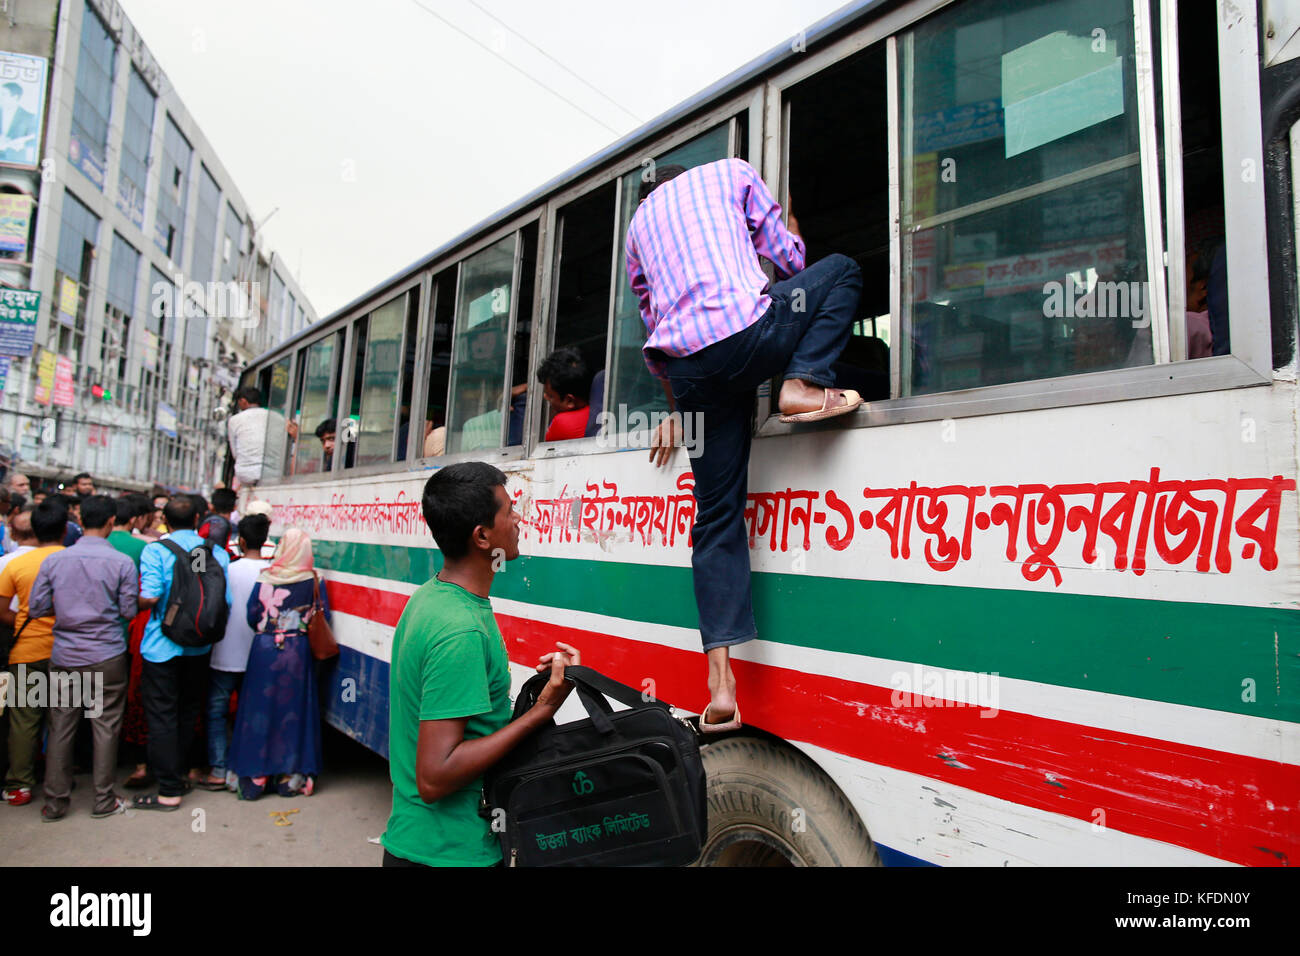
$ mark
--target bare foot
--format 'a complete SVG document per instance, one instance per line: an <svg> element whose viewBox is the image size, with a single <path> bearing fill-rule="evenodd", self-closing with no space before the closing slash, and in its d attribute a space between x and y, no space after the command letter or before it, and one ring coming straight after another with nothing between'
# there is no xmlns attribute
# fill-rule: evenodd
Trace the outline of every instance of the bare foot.
<svg viewBox="0 0 1300 956"><path fill-rule="evenodd" d="M725 723L733 718L736 710L736 681L729 663L729 648L723 647L708 651L709 665L708 687L710 692L709 723Z"/></svg>

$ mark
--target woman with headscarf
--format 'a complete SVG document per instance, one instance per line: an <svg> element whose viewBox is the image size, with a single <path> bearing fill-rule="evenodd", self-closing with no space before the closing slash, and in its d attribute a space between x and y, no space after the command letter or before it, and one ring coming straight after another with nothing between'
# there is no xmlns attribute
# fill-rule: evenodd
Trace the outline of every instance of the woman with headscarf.
<svg viewBox="0 0 1300 956"><path fill-rule="evenodd" d="M259 574L245 611L254 633L238 707L229 760L230 769L238 776L241 799L258 799L270 786L282 796L311 795L321 763L321 739L318 695L308 631L316 579L310 537L300 529L290 527L278 543L271 565ZM330 618L326 588L319 586L320 612Z"/></svg>

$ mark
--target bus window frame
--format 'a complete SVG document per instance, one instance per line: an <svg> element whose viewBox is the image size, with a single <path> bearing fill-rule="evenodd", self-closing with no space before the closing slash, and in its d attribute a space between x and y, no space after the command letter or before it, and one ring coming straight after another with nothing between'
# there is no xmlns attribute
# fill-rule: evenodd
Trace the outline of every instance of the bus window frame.
<svg viewBox="0 0 1300 956"><path fill-rule="evenodd" d="M462 266L466 260L511 234L517 234L511 296L511 315L508 327L509 338L504 375L507 384L511 375L518 314L518 287L521 276L523 230L536 221L538 225L538 247L534 269L534 299L531 317L534 329L538 328L541 301L544 297L543 252L548 246L545 218L547 204L543 203L526 210L492 231L483 234L473 242L429 267L426 271L432 277L454 267L456 276L452 314L452 347L453 367L449 369L448 388L448 413L451 411L450 390L453 377L456 340L455 319L459 305ZM409 460L411 467L421 469L466 461L500 462L526 458L529 445L528 422L531 413L526 412L523 441L520 445L505 446L509 417L507 403L503 410L501 445L494 449L477 449ZM531 405L534 399L531 379L536 367L530 354L528 400ZM511 386L506 384L504 397L508 399ZM430 322L436 314L430 313ZM430 356L423 356L426 363Z"/></svg>
<svg viewBox="0 0 1300 956"><path fill-rule="evenodd" d="M789 130L784 91L876 42L886 41L890 191L891 399L869 403L837 427L871 427L1148 398L1271 384L1273 377L1269 324L1250 323L1242 317L1269 315L1261 111L1235 109L1233 103L1259 103L1257 14L1253 7L1229 25L1217 17L1217 49L1220 84L1222 144L1235 144L1224 152L1224 201L1228 275L1251 275L1253 282L1229 283L1231 354L1191 360L1172 361L1168 336L1175 326L1166 310L1182 296L1169 297L1163 259L1166 242L1173 251L1183 245L1181 207L1175 221L1164 222L1173 194L1162 205L1146 184L1158 180L1160 160L1155 151L1155 93L1151 39L1158 31L1163 50L1177 40L1176 17L1161 9L1157 24L1145 11L1144 0L1129 0L1137 23L1136 65L1142 146L1139 161L1143 173L1144 228L1149 250L1155 242L1162 254L1148 257L1148 278L1154 290L1153 364L901 397L899 359L909 331L901 329L902 305L901 232L902 171L899 105L898 46L903 34L921 20L950 5L953 0L915 0L867 24L765 80L765 134L762 175L767 182L779 181L778 201L788 208L786 152ZM811 431L816 425L781 423L766 399L760 399L757 438ZM1176 116L1181 130L1177 80L1163 83L1161 105L1166 125ZM1240 173L1246 161L1257 171L1253 182L1244 182ZM1153 223L1150 211L1154 206L1162 217Z"/></svg>
<svg viewBox="0 0 1300 956"><path fill-rule="evenodd" d="M751 165L760 152L763 130L763 83L757 83L698 116L686 125L679 126L634 151L623 153L614 161L547 201L545 217L551 239L545 246L545 268L537 299L545 298L542 335L535 337L530 377L529 412L525 424L525 444L531 460L561 458L621 450L620 440L598 435L557 442L545 442L541 435L542 386L534 381L536 369L553 347L555 319L551 306L557 289L560 234L556 228L559 210L611 182L615 184L615 212L611 226L614 236L610 277L605 368L609 369L613 359L615 295L620 268L626 268L620 254L623 246L618 214L622 201L622 179L643 165L645 159L668 152L724 124L729 123L729 156L738 155L739 116L748 113L748 153ZM602 410L609 411L611 380L607 370Z"/></svg>
<svg viewBox="0 0 1300 956"><path fill-rule="evenodd" d="M431 356L427 353L431 348L432 324L436 315L436 298L439 292L434 282L435 271L425 270L418 274L419 313L417 317L416 356L412 372L414 376L411 393L411 413L408 427L413 430L408 440L407 457L400 461L394 461L394 465L413 467L422 455L424 437L423 424L426 420L430 362ZM420 410L418 432L416 428L416 409Z"/></svg>
<svg viewBox="0 0 1300 956"><path fill-rule="evenodd" d="M355 352L357 324L364 319L369 319L374 312L409 294L412 289L421 286L425 274L421 272L409 277L352 314L345 322L348 334L344 346L346 363L335 415L336 428L348 417L343 411L351 408L352 391L355 381ZM335 454L329 471L318 473L323 476L333 476L336 472L348 478L390 473L406 465L409 458L403 461L391 460L394 455L398 420L394 419L391 432L392 442L389 461L348 468L343 467L347 452L340 434L336 432ZM408 313L404 313L402 341L398 356L405 355L405 324ZM408 437L408 457L410 453L410 441ZM371 345L368 335L367 346ZM399 376L399 396L401 384Z"/></svg>

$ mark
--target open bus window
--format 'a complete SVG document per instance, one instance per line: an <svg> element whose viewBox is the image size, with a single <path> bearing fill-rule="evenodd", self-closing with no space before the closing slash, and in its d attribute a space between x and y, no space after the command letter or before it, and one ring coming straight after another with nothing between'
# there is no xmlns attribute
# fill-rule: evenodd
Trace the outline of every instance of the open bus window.
<svg viewBox="0 0 1300 956"><path fill-rule="evenodd" d="M394 461L406 461L408 457L409 443L412 439L412 397L420 306L419 290L412 290L405 296L406 310L404 342L402 355L400 396L397 400L397 431L393 456ZM413 440L420 441L418 434Z"/></svg>
<svg viewBox="0 0 1300 956"><path fill-rule="evenodd" d="M452 453L499 447L502 443L505 378L514 270L518 233L512 233L461 263L455 322L454 359L452 365L446 452Z"/></svg>
<svg viewBox="0 0 1300 956"><path fill-rule="evenodd" d="M1145 229L1140 172L1132 7L1123 0L1030 0L1013 6L999 0L974 0L937 13L902 38L899 62L902 164L903 314L900 361L902 395L921 394L1153 363L1150 339L1139 334L1149 323Z"/></svg>
<svg viewBox="0 0 1300 956"><path fill-rule="evenodd" d="M430 337L430 355L424 431L419 457L438 457L446 452L447 419L454 311L456 290L456 270L452 268L441 273L433 279L434 312Z"/></svg>
<svg viewBox="0 0 1300 956"><path fill-rule="evenodd" d="M808 266L835 252L855 259L863 273L863 287L850 339L833 370L837 386L855 389L867 400L887 399L890 395L889 328L890 309L888 119L884 44L876 44L792 87L785 96L790 115L787 130L789 211L796 217L805 247Z"/></svg>
<svg viewBox="0 0 1300 956"><path fill-rule="evenodd" d="M352 376L347 415L336 424L334 451L326 450L324 454L324 469L328 471L333 469L335 453L340 449L344 450L343 468L350 468L354 465L359 431L359 420L370 323L370 315L356 321L354 328Z"/></svg>
<svg viewBox="0 0 1300 956"><path fill-rule="evenodd" d="M300 378L300 390L298 424L298 435L295 452L294 474L317 474L324 470L325 454L316 430L326 421L333 418L337 397L338 377L336 371L342 333L335 333L320 340L305 350Z"/></svg>
<svg viewBox="0 0 1300 956"><path fill-rule="evenodd" d="M611 264L614 250L614 235L616 184L611 182L574 201L560 210L558 218L558 275L553 343L555 349L573 348L578 351L586 368L588 383L585 395L577 396L589 404L587 435L594 434L596 420L603 409L606 353L608 344ZM543 409L542 426L543 436L555 413L549 404Z"/></svg>
<svg viewBox="0 0 1300 956"><path fill-rule="evenodd" d="M392 462L394 452L394 428L399 419L401 375L403 365L404 339L410 295L404 294L381 306L369 315L364 352L358 352L358 390L353 400L353 410L358 419L355 461L346 464L360 466Z"/></svg>
<svg viewBox="0 0 1300 956"><path fill-rule="evenodd" d="M286 416L288 408L291 357L287 356L271 366L269 375L265 380L265 388L263 392L264 406L268 411L263 453L261 480L269 480L281 477L285 470L285 455L289 439Z"/></svg>
<svg viewBox="0 0 1300 956"><path fill-rule="evenodd" d="M613 328L614 344L610 366L609 409L617 428L643 420L641 416L657 411L667 411L667 403L661 384L648 372L642 350L647 336L636 296L631 290L626 265L626 233L637 207L642 168L638 168L622 176L618 231ZM679 165L689 168L728 158L731 124L726 122L683 145L653 158L657 165Z"/></svg>
<svg viewBox="0 0 1300 956"><path fill-rule="evenodd" d="M532 337L532 322L539 229L538 224L534 222L523 227L520 232L521 244L518 301L515 309L516 325L512 347L510 400L508 408L506 446L522 445L527 408Z"/></svg>
<svg viewBox="0 0 1300 956"><path fill-rule="evenodd" d="M1182 151L1182 177L1185 279L1186 358L1190 359L1230 354L1231 346L1228 325L1223 178L1223 156L1216 10L1210 5L1183 5L1179 12L1179 75ZM1163 77L1157 45L1156 77ZM1163 123L1161 127L1161 169L1164 165Z"/></svg>

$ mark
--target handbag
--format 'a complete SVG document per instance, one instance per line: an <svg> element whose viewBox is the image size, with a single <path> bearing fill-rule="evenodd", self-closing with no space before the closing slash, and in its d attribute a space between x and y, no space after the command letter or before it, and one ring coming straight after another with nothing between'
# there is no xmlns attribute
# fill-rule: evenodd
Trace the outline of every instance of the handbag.
<svg viewBox="0 0 1300 956"><path fill-rule="evenodd" d="M661 701L644 699L640 692L583 666L569 666L564 673L574 684L589 718L560 725L550 722L517 746L486 774L483 812L500 834L505 860L516 866L681 866L696 860L707 835L706 781L696 733ZM515 720L532 706L550 678L549 671L531 677L519 692L514 711ZM604 695L628 706L627 710L613 711Z"/></svg>
<svg viewBox="0 0 1300 956"><path fill-rule="evenodd" d="M320 598L320 584L318 575L313 570L313 600L308 628L308 637L313 657L318 660L327 660L339 654L339 648L330 626L323 613Z"/></svg>

